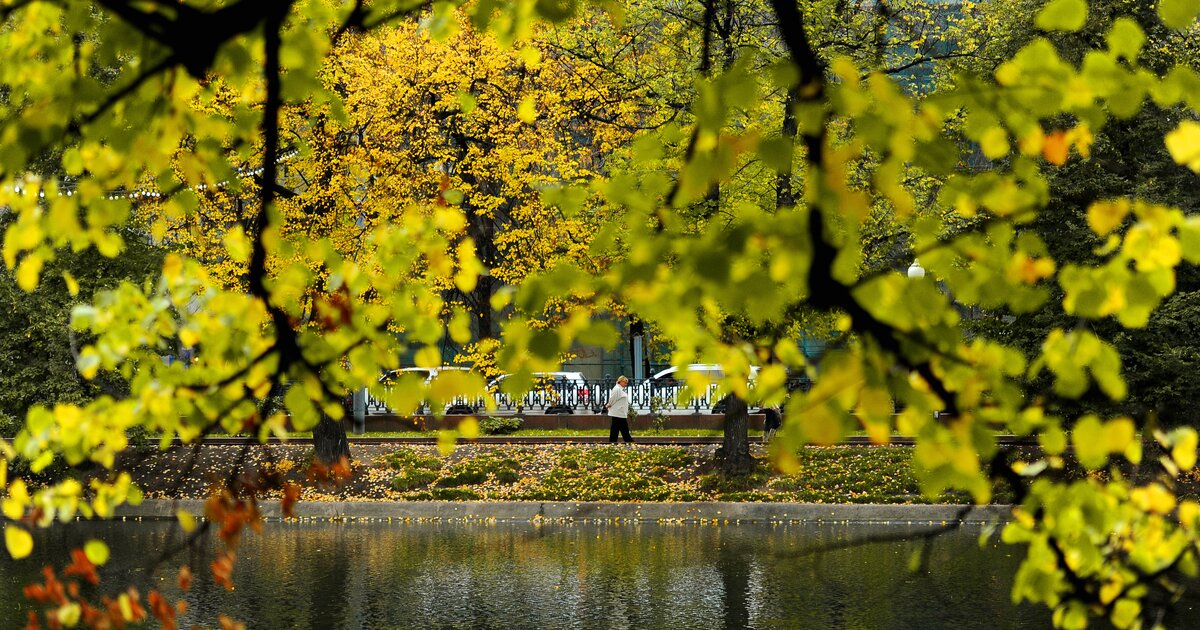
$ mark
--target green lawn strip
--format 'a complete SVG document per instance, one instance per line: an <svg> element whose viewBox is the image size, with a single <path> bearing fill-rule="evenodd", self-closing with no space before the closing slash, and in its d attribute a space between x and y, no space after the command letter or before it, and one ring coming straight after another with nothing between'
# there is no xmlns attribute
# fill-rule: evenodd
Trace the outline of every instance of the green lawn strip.
<svg viewBox="0 0 1200 630"><path fill-rule="evenodd" d="M602 446L598 447L523 447L444 458L428 455L436 450L418 447L401 447L383 458L395 475L392 485L399 500L456 499L567 501L690 501L699 500L836 503L926 503L910 467L911 449L903 447L806 447L797 452L800 468L795 474L782 474L763 459L754 473L744 478L727 478L715 471L713 463L686 448L665 446L635 448ZM429 458L438 459L441 464L433 476ZM947 496L938 502L961 502L963 498Z"/></svg>

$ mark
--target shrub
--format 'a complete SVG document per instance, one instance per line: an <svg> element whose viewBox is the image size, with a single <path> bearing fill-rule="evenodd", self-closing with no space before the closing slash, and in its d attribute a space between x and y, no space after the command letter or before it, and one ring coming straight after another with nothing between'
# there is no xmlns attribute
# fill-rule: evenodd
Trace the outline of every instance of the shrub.
<svg viewBox="0 0 1200 630"><path fill-rule="evenodd" d="M424 455L411 449L401 449L385 455L384 460L389 467L397 470L406 471L417 469L439 471L442 467L441 459L432 455Z"/></svg>
<svg viewBox="0 0 1200 630"><path fill-rule="evenodd" d="M488 475L486 471L479 469L473 465L473 462L463 462L464 465L457 465L451 469L450 474L437 480L436 485L440 487L453 487L478 484L486 481Z"/></svg>
<svg viewBox="0 0 1200 630"><path fill-rule="evenodd" d="M17 417L0 411L0 436L10 440L15 437L20 430L24 427L24 420Z"/></svg>
<svg viewBox="0 0 1200 630"><path fill-rule="evenodd" d="M399 491L408 491L416 488L426 486L438 478L438 472L424 469L411 469L394 477L392 481L393 488Z"/></svg>
<svg viewBox="0 0 1200 630"><path fill-rule="evenodd" d="M678 476L681 468L691 464L694 459L684 448L657 448L646 450L615 448L578 449L573 448L560 451L558 460L548 473L534 485L522 492L520 498L534 500L591 500L660 501L694 500L698 497L695 489L671 483L667 478Z"/></svg>
<svg viewBox="0 0 1200 630"><path fill-rule="evenodd" d="M520 418L513 416L507 417L488 417L483 419L480 423L480 429L484 434L493 435L505 435L514 433L521 428L522 422Z"/></svg>
<svg viewBox="0 0 1200 630"><path fill-rule="evenodd" d="M684 448L672 447L674 448L656 448L645 452L643 458L645 465L659 473L666 472L662 469L677 469L684 468L693 464L695 458Z"/></svg>
<svg viewBox="0 0 1200 630"><path fill-rule="evenodd" d="M478 484L483 483L493 477L497 483L508 484L515 483L519 479L520 463L512 457L503 457L490 453L483 453L473 458L461 461L453 465L446 476L438 480L436 485L443 487L449 487Z"/></svg>

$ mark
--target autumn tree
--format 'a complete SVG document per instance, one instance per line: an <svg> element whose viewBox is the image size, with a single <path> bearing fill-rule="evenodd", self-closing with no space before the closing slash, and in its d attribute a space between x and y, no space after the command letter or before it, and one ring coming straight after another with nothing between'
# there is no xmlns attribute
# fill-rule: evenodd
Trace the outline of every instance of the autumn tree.
<svg viewBox="0 0 1200 630"><path fill-rule="evenodd" d="M1192 191L1193 173L1173 159L1164 144L1146 142L1145 138L1165 135L1187 114L1187 106L1162 107L1149 103L1130 116L1095 130L1088 160L1072 160L1046 172L1050 200L1045 210L1024 228L1044 239L1048 251L1056 261L1085 265L1103 264L1105 240L1091 229L1087 209L1096 202L1132 196L1179 208L1188 216L1200 212L1200 198ZM1128 329L1112 319L1089 322L1088 328L1114 346L1123 358L1123 370L1129 393L1122 401L1109 400L1099 391L1089 391L1080 399L1057 399L1051 404L1067 415L1081 415L1081 409L1105 409L1112 413L1154 414L1165 425L1194 424L1188 405L1197 392L1193 376L1200 356L1188 330L1200 312L1195 310L1200 281L1197 268L1186 261L1176 269L1175 292L1151 316L1144 328ZM1118 16L1129 12L1147 38L1138 57L1141 66L1164 75L1177 65L1196 71L1200 68L1200 49L1190 34L1167 28L1149 5L1118 2L1096 2L1083 29L1053 37L1065 57L1078 61L1102 42ZM981 8L966 31L987 42L978 55L959 59L952 67L993 72L998 62L1031 41L1036 4L997 2ZM1074 327L1075 319L1063 311L1061 299L1051 299L1040 309L1026 313L992 312L971 325L977 330L1020 349L1030 357L1036 354L1047 329ZM1035 382L1034 389L1046 384Z"/></svg>
<svg viewBox="0 0 1200 630"><path fill-rule="evenodd" d="M735 225L746 212L791 210L808 202L802 197L804 146L798 143L797 90L780 79L790 73L785 47L769 4L757 1L709 0L683 3L623 2L620 21L564 25L550 38L555 47L600 69L626 96L624 106L641 131L656 133L618 153L618 180L660 177L664 169L678 174L666 196L671 202L678 230L691 235ZM977 52L978 43L950 41L973 10L912 1L873 5L822 2L807 4L804 10L815 53L824 61L847 55L861 70L894 77L907 91L918 93L931 90L934 63ZM848 185L862 192L846 210L867 215L859 224L835 224L835 229L853 228L844 238L860 243L855 264L865 274L907 266L912 257L907 228L895 215L907 216L933 205L936 187L948 171L889 164L883 176L876 175L878 153L867 151L846 163ZM831 328L836 314L799 305L780 318L754 324L730 308L721 337L746 343L786 332L794 337ZM747 402L734 395L725 406L724 471L743 475L755 465L749 456ZM625 225L633 233L646 227L663 231L662 218L653 217L647 226L634 219ZM895 180L883 195L871 193L871 177ZM769 350L753 362L780 362ZM759 151L746 151L738 142L758 143ZM620 203L638 203L621 194ZM612 242L625 242L620 234Z"/></svg>

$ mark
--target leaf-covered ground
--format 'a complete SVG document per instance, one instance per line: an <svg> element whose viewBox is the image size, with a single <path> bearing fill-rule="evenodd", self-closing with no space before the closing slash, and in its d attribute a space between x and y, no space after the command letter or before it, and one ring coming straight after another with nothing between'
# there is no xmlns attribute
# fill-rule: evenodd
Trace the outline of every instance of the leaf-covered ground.
<svg viewBox="0 0 1200 630"><path fill-rule="evenodd" d="M227 483L271 485L263 478L296 483L301 487L301 501L495 500L502 501L737 501L841 503L928 503L910 467L911 447L805 447L798 452L799 472L788 476L771 467L762 448L754 445L754 454L760 463L754 473L744 478L728 479L717 473L716 445L694 446L559 445L509 446L459 443L450 455L442 455L435 446L354 445L348 478L337 484L313 478L311 447L302 445L177 447L167 451L144 450L125 461L135 480L149 498L203 498ZM1200 471L1180 477L1176 489L1181 497L1200 498ZM1105 473L1085 473L1067 457L1066 477L1108 479ZM1002 485L996 488L994 503L1012 502L1012 493ZM1121 474L1136 480L1152 472L1148 466L1139 470L1127 467ZM937 502L962 502L963 496L942 496Z"/></svg>
<svg viewBox="0 0 1200 630"><path fill-rule="evenodd" d="M844 503L925 503L909 466L909 447L811 447L800 451L800 471L788 476L772 469L761 451L758 470L746 478L726 479L716 471L715 446L690 447L603 445L495 446L460 444L446 457L434 447L354 446L349 478L339 484L310 480L311 448L304 446L237 447L209 446L143 454L133 465L134 478L150 498L202 498L230 478L252 483L261 474L303 483L302 500L406 501L410 500L663 501L727 500Z"/></svg>

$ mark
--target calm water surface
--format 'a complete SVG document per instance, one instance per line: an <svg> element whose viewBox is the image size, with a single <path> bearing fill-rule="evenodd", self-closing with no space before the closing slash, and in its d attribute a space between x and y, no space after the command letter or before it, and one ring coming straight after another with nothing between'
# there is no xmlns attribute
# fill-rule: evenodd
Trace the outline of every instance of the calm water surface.
<svg viewBox="0 0 1200 630"><path fill-rule="evenodd" d="M189 561L198 578L188 598L190 610L180 627L216 625L216 612L225 612L255 628L837 628L1049 628L1045 610L1011 604L1009 590L1018 552L990 538L981 548L979 527L968 527L930 541L862 542L868 538L918 532L918 527L901 525L599 525L319 523L267 523L263 535L247 533L239 550L234 592L228 592L206 580L214 546L211 541L175 559L173 567ZM140 579L171 592L174 570L147 577L145 569L176 534L166 522L80 523L43 535L35 563L0 562L0 628L20 627L28 608L19 591L49 558L61 567L70 547L89 537L102 537L113 547L114 559L101 573L109 585ZM910 572L910 562L921 549L928 571Z"/></svg>

